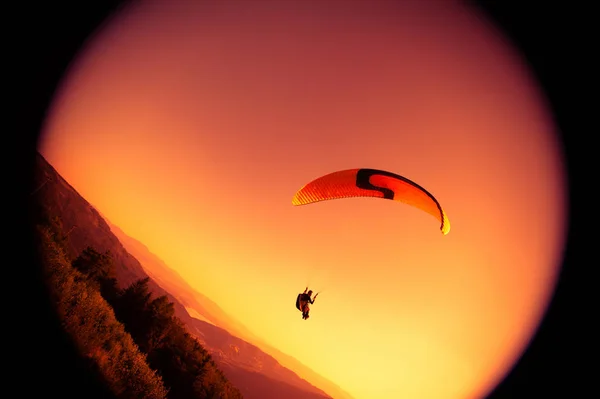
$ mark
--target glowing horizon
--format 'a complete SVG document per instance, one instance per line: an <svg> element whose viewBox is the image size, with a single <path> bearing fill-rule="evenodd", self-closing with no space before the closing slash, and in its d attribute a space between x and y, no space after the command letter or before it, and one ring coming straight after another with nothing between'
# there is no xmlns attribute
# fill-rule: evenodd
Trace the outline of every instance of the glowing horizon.
<svg viewBox="0 0 600 399"><path fill-rule="evenodd" d="M503 377L533 335L553 290L564 243L566 216L565 175L552 118L532 77L508 44L475 13L454 2L356 2L332 12L320 2L289 2L275 7L266 2L166 2L153 0L132 4L93 39L67 75L50 112L39 151L78 192L126 234L142 242L192 286L266 342L298 360L358 399L385 399L401 397L456 399L482 395ZM296 207L290 202L298 189L319 175L357 167L377 168L407 176L432 192L448 214L453 229L444 237L432 216L404 204L361 198L343 199ZM321 293L305 322L291 300L308 285Z"/></svg>

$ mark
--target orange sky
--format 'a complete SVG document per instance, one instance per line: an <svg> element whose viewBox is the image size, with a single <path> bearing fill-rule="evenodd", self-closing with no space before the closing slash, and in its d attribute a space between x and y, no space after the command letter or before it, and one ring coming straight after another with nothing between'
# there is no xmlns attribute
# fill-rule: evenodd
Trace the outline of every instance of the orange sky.
<svg viewBox="0 0 600 399"><path fill-rule="evenodd" d="M93 40L69 73L49 115L40 151L85 198L128 234L140 240L195 287L270 344L297 358L359 399L420 398L471 398L482 394L505 373L530 338L551 294L564 241L565 215L565 176L552 120L535 82L509 46L478 16L452 2L238 2L151 1L138 3ZM314 178L332 171L360 167L384 169L406 176L428 189L441 202L453 227L444 237L435 218L411 207L385 200L347 199L295 207L290 202L297 189ZM322 292L305 322L291 302L308 283Z"/></svg>

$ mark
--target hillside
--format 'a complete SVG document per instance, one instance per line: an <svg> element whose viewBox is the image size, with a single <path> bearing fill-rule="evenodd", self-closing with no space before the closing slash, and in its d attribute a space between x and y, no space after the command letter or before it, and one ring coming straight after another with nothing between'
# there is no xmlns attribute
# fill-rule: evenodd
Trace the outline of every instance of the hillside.
<svg viewBox="0 0 600 399"><path fill-rule="evenodd" d="M195 336L211 355L230 381L249 399L303 398L308 399L322 399L330 397L326 393L303 380L290 370L282 366L271 356L262 351L258 347L232 335L222 328L192 317L180 300L160 286L144 269L137 258L128 252L96 209L77 192L42 156L38 154L35 185L36 189L32 195L36 197L40 207L47 213L58 217L62 224L63 233L69 237L67 258L72 261L86 248L90 246L101 252L109 251L115 262L118 287L123 288L142 278L151 277L148 286L153 295L158 296L166 295L174 306L175 315L183 322L190 333Z"/></svg>
<svg viewBox="0 0 600 399"><path fill-rule="evenodd" d="M126 249L138 259L145 270L161 287L170 292L185 306L191 316L199 320L203 320L228 331L232 334L256 346L273 357L277 361L261 362L264 368L272 367L269 373L279 375L281 366L291 369L302 378L338 399L353 399L350 395L335 384L316 373L294 358L269 345L256 336L240 323L228 315L214 302L194 289L174 270L169 268L167 264L154 254L141 242L129 236L105 217L105 219L113 232L123 244ZM210 347L212 343L208 337L207 345ZM238 356L230 352L229 357ZM214 356L222 356L217 352ZM238 348L234 343L232 348ZM191 324L196 328L196 323Z"/></svg>

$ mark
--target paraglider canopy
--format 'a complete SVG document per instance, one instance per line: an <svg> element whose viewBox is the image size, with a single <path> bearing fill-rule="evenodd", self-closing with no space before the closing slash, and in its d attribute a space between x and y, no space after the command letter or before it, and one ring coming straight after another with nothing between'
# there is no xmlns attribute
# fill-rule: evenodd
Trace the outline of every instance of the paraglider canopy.
<svg viewBox="0 0 600 399"><path fill-rule="evenodd" d="M309 204L321 201L353 197L374 197L401 202L415 207L434 216L440 223L440 230L445 236L450 230L450 223L440 204L434 196L422 187L408 178L389 172L376 169L362 168L358 169L351 169L334 172L320 177L303 186L293 197L292 204L296 206Z"/></svg>

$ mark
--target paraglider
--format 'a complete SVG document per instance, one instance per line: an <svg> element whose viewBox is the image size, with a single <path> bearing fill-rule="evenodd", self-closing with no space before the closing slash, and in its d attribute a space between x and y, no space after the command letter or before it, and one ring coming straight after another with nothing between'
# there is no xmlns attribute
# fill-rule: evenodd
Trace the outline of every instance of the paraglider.
<svg viewBox="0 0 600 399"><path fill-rule="evenodd" d="M292 200L293 206L305 205L327 200L355 197L373 197L396 201L410 205L435 217L440 224L440 230L444 236L450 232L450 222L445 212L436 198L422 186L403 176L383 170L364 168L337 171L320 177L308 183L296 192ZM296 308L301 311L304 320L309 318L309 303L313 304L318 294L311 300L312 291L307 292L308 286L303 293L298 294L296 301Z"/></svg>
<svg viewBox="0 0 600 399"><path fill-rule="evenodd" d="M450 230L450 223L445 213L437 199L425 189L408 178L386 171L375 169L362 168L337 171L320 177L310 182L297 191L292 200L292 204L296 206L309 204L321 201L353 197L376 197L395 201L407 204L417 208L433 216L439 221L442 234L447 235Z"/></svg>
<svg viewBox="0 0 600 399"><path fill-rule="evenodd" d="M309 318L309 312L310 310L309 303L313 305L318 293L315 294L314 298L311 299L312 294L313 290L308 290L308 287L306 287L303 293L299 293L296 300L296 308L302 312L302 318L305 320Z"/></svg>

